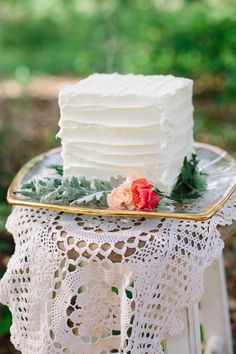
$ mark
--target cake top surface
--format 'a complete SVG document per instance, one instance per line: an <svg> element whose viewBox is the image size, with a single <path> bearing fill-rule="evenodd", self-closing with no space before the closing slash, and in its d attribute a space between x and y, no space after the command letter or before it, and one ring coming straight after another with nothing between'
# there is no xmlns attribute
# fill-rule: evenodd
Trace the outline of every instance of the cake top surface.
<svg viewBox="0 0 236 354"><path fill-rule="evenodd" d="M131 95L159 97L168 94L174 94L177 90L188 87L192 90L192 80L179 77L175 77L171 75L144 75L126 74L124 75L116 73L110 74L97 74L97 73L89 76L76 84L68 86L62 89L60 95L71 97L81 94L87 94L103 96L120 96Z"/></svg>

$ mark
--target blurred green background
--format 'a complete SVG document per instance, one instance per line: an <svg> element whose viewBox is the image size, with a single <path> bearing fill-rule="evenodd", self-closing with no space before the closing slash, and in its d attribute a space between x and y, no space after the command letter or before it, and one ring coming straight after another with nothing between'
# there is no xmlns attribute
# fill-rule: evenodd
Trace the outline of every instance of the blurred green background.
<svg viewBox="0 0 236 354"><path fill-rule="evenodd" d="M59 88L66 82L70 82L95 72L110 72L154 74L171 74L188 77L194 79L195 131L195 139L221 146L236 157L236 0L71 0L0 0L0 260L0 275L4 274L7 262L14 249L13 240L4 229L5 221L10 209L5 202L6 190L13 176L24 162L35 155L61 143L55 139L58 119L57 96ZM0 307L0 354L13 353L6 336L11 319L6 307ZM236 267L234 262L236 247L233 241L226 251L231 255L226 262L228 269L228 285L231 301L235 301L235 284L236 274L230 271ZM236 317L234 313L235 320L232 320L233 329L236 329Z"/></svg>

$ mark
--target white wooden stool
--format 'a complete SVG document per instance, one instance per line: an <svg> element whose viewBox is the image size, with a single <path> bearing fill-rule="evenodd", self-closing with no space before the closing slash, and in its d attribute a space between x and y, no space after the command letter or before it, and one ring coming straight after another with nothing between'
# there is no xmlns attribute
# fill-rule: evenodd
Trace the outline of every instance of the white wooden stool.
<svg viewBox="0 0 236 354"><path fill-rule="evenodd" d="M170 354L233 354L233 349L229 315L224 265L223 256L219 260L214 262L206 271L204 275L204 294L200 303L188 308L184 312L185 330L181 336L166 341L165 348L165 353ZM224 241L236 233L236 221L230 226L219 227L220 232Z"/></svg>

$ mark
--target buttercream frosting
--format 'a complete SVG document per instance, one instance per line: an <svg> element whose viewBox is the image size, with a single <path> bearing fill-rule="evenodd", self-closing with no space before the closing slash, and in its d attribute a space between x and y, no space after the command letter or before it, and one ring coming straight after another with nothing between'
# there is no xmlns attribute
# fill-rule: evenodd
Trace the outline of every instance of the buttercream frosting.
<svg viewBox="0 0 236 354"><path fill-rule="evenodd" d="M62 153L65 176L85 176L89 178L99 178L108 179L112 176L121 175L125 177L131 175L147 178L161 189L169 192L176 180L181 168L185 156L189 156L193 150L193 116L192 93L192 79L178 78L171 75L157 75L149 76L129 74L125 75L115 74L94 74L74 85L68 86L62 89L59 96L59 102L61 118L59 122L60 130L58 135L62 142Z"/></svg>

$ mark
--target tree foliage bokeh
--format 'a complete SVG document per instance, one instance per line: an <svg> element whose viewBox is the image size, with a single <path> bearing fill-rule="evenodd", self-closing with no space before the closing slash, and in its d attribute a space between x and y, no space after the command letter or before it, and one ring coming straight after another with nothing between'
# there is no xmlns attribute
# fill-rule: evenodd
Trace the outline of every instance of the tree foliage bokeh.
<svg viewBox="0 0 236 354"><path fill-rule="evenodd" d="M2 75L7 76L13 76L20 72L18 68L25 67L32 74L43 72L54 74L71 74L83 76L95 71L102 72L119 71L123 73L130 72L149 74L164 73L170 73L196 78L206 73L224 76L227 91L231 94L235 94L236 43L236 8L234 0L193 0L189 1L177 0L85 0L16 0L4 0L1 5L2 43L3 50L1 67Z"/></svg>

